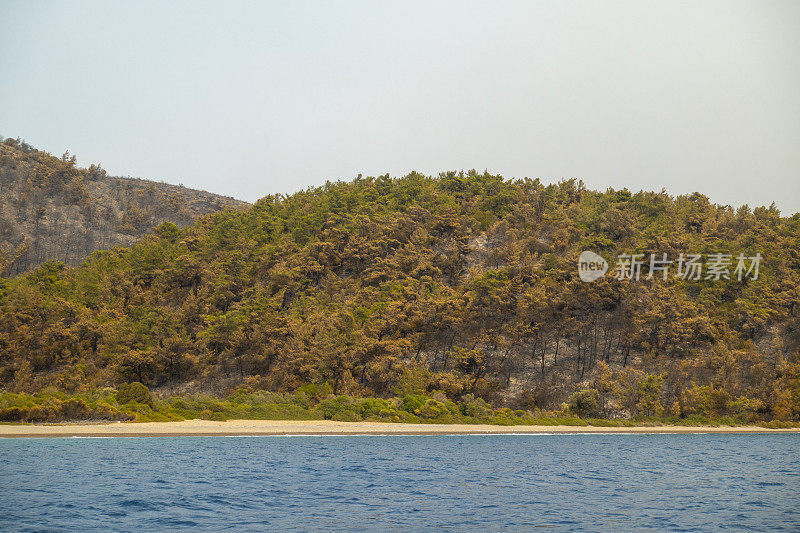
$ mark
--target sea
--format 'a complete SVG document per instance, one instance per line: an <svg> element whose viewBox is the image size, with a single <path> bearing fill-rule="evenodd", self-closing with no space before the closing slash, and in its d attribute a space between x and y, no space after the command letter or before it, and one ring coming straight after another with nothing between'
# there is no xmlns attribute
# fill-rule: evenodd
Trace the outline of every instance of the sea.
<svg viewBox="0 0 800 533"><path fill-rule="evenodd" d="M179 437L0 439L0 531L169 531L178 530L247 531L800 531L800 434L543 434L523 435Z"/></svg>

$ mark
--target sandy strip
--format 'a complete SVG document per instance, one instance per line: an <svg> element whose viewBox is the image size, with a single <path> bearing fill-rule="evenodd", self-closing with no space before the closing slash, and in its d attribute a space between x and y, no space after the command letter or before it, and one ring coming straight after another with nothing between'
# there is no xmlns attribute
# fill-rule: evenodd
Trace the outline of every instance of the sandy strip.
<svg viewBox="0 0 800 533"><path fill-rule="evenodd" d="M534 434L557 433L799 433L800 428L786 429L770 429L753 426L731 427L644 426L632 427L554 426L513 426L446 424L418 424L369 422L305 421L253 420L234 420L224 421L189 420L178 422L74 424L48 424L26 425L0 424L0 438L41 437L124 437L284 435L423 435L446 434Z"/></svg>

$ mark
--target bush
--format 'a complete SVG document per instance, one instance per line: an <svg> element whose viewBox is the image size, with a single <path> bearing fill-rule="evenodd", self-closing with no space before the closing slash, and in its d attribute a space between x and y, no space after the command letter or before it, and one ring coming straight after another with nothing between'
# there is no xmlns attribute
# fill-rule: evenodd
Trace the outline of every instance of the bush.
<svg viewBox="0 0 800 533"><path fill-rule="evenodd" d="M335 421L354 422L361 421L362 417L357 413L353 411L349 411L345 411L337 412L331 418L331 420Z"/></svg>
<svg viewBox="0 0 800 533"><path fill-rule="evenodd" d="M56 407L52 404L47 405L38 405L30 409L27 416L27 421L34 422L52 422L57 421L61 418L60 405Z"/></svg>
<svg viewBox="0 0 800 533"><path fill-rule="evenodd" d="M89 414L89 418L96 420L133 420L135 416L121 412L110 405L106 403L99 403Z"/></svg>
<svg viewBox="0 0 800 533"><path fill-rule="evenodd" d="M374 417L379 417L381 412L382 412L389 408L389 403L385 400L374 398L366 398L361 403L361 416L365 418Z"/></svg>
<svg viewBox="0 0 800 533"><path fill-rule="evenodd" d="M419 409L423 407L429 399L428 397L420 394L408 394L403 397L400 405L400 409L409 413L415 413Z"/></svg>
<svg viewBox="0 0 800 533"><path fill-rule="evenodd" d="M116 398L119 404L123 405L132 402L136 402L153 407L153 400L149 390L144 384L137 382L132 382L120 386L116 395Z"/></svg>
<svg viewBox="0 0 800 533"><path fill-rule="evenodd" d="M462 396L461 411L465 416L476 417L488 417L493 415L494 413L490 406L481 398L475 397L472 393Z"/></svg>
<svg viewBox="0 0 800 533"><path fill-rule="evenodd" d="M291 397L291 403L303 409L310 409L311 404L307 395L303 392L298 390L293 393Z"/></svg>
<svg viewBox="0 0 800 533"><path fill-rule="evenodd" d="M659 397L663 383L663 375L647 375L638 382L639 396L639 400L636 405L637 412L645 416L660 416L663 412L663 408L659 401Z"/></svg>
<svg viewBox="0 0 800 533"><path fill-rule="evenodd" d="M729 401L729 397L727 393L712 386L700 386L694 385L684 392L684 401L686 411L690 414L698 414L707 417L719 416L726 412ZM741 407L747 407L746 403L742 403Z"/></svg>
<svg viewBox="0 0 800 533"><path fill-rule="evenodd" d="M0 409L0 421L5 422L13 422L26 420L29 414L29 410L18 407L9 407L11 408Z"/></svg>
<svg viewBox="0 0 800 533"><path fill-rule="evenodd" d="M331 395L333 391L331 385L326 382L321 384L308 384L298 387L295 392L299 394L303 394L307 400L313 404L316 404L322 401Z"/></svg>
<svg viewBox="0 0 800 533"><path fill-rule="evenodd" d="M761 400L756 398L750 398L745 396L741 396L732 401L729 402L727 407L732 412L748 422L756 421L757 413L764 410L765 406Z"/></svg>
<svg viewBox="0 0 800 533"><path fill-rule="evenodd" d="M572 394L567 403L569 411L583 418L588 417L595 416L598 414L599 394L597 390L593 389L585 389Z"/></svg>
<svg viewBox="0 0 800 533"><path fill-rule="evenodd" d="M89 417L89 409L83 400L73 398L68 400L61 405L61 414L63 418L68 420L85 419Z"/></svg>
<svg viewBox="0 0 800 533"><path fill-rule="evenodd" d="M429 400L423 405L414 411L414 413L423 418L429 419L433 419L448 413L447 406L444 404L435 400Z"/></svg>
<svg viewBox="0 0 800 533"><path fill-rule="evenodd" d="M333 420L338 414L341 419L342 413L349 412L358 415L360 420L360 407L356 404L347 396L340 396L338 397L325 399L315 407L315 411L319 412L326 420Z"/></svg>
<svg viewBox="0 0 800 533"><path fill-rule="evenodd" d="M390 407L379 412L378 416L383 419L388 420L395 422L402 422L401 413L404 415L406 414L395 409Z"/></svg>

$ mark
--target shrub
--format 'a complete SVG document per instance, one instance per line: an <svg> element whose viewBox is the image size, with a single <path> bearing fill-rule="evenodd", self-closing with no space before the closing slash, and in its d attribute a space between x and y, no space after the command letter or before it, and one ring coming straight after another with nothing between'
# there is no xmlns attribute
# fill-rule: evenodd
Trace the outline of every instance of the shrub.
<svg viewBox="0 0 800 533"><path fill-rule="evenodd" d="M646 416L660 416L663 412L663 408L659 401L659 398L663 382L663 375L648 375L638 382L639 396L639 400L636 406L637 410L642 414Z"/></svg>
<svg viewBox="0 0 800 533"><path fill-rule="evenodd" d="M153 400L149 390L144 384L137 382L132 382L120 386L116 395L116 398L119 404L123 405L132 402L136 402L153 407Z"/></svg>
<svg viewBox="0 0 800 533"><path fill-rule="evenodd" d="M515 418L516 416L515 411L507 407L504 407L497 410L496 413L498 416L506 418Z"/></svg>
<svg viewBox="0 0 800 533"><path fill-rule="evenodd" d="M0 421L7 422L23 421L28 418L29 410L18 407L8 407L10 408L0 409Z"/></svg>
<svg viewBox="0 0 800 533"><path fill-rule="evenodd" d="M378 416L383 419L387 419L396 422L400 422L401 420L400 412L393 408L389 407L389 408L383 410L378 413Z"/></svg>
<svg viewBox="0 0 800 533"><path fill-rule="evenodd" d="M476 417L485 417L492 416L494 413L490 406L481 398L475 397L472 393L462 396L461 411L465 416Z"/></svg>
<svg viewBox="0 0 800 533"><path fill-rule="evenodd" d="M35 422L58 421L60 418L60 406L57 407L52 404L47 405L38 405L30 409L28 412L27 420L31 422Z"/></svg>
<svg viewBox="0 0 800 533"><path fill-rule="evenodd" d="M432 419L448 413L447 408L445 404L432 399L430 399L423 405L414 411L414 413L423 418Z"/></svg>
<svg viewBox="0 0 800 533"><path fill-rule="evenodd" d="M594 389L585 389L572 394L567 403L569 411L581 417L585 417L596 416L598 412L599 400L599 392Z"/></svg>
<svg viewBox="0 0 800 533"><path fill-rule="evenodd" d="M700 386L694 385L684 393L685 405L689 413L702 415L707 417L714 416L718 416L724 413L729 402L729 396L725 392L710 386Z"/></svg>
<svg viewBox="0 0 800 533"><path fill-rule="evenodd" d="M366 398L361 403L361 416L365 418L380 416L380 413L389 408L388 401L376 398Z"/></svg>
<svg viewBox="0 0 800 533"><path fill-rule="evenodd" d="M319 412L325 419L332 420L338 415L342 416L342 413L349 412L359 416L360 420L360 407L356 404L354 404L350 398L346 396L340 396L333 398L329 398L322 401L315 407L315 411Z"/></svg>
<svg viewBox="0 0 800 533"><path fill-rule="evenodd" d="M298 390L291 396L291 403L304 409L309 409L311 406L308 396L303 392Z"/></svg>
<svg viewBox="0 0 800 533"><path fill-rule="evenodd" d="M68 420L73 419L87 419L89 414L89 409L83 400L73 398L68 400L61 405L61 414L63 418Z"/></svg>
<svg viewBox="0 0 800 533"><path fill-rule="evenodd" d="M345 410L340 412L335 413L330 419L336 421L353 422L360 421L363 419L357 412Z"/></svg>
<svg viewBox="0 0 800 533"><path fill-rule="evenodd" d="M328 397L332 394L332 386L327 382L320 384L308 384L298 387L295 392L304 394L307 401L315 404L320 402Z"/></svg>
<svg viewBox="0 0 800 533"><path fill-rule="evenodd" d="M749 422L754 421L758 412L763 411L765 407L764 402L759 399L742 396L728 403L728 409L732 412L740 416Z"/></svg>
<svg viewBox="0 0 800 533"><path fill-rule="evenodd" d="M106 403L99 403L90 413L90 418L97 420L133 420L134 416L122 412L114 408L110 405Z"/></svg>
<svg viewBox="0 0 800 533"><path fill-rule="evenodd" d="M420 394L408 394L403 397L401 402L400 409L409 413L415 413L419 409L424 406L429 399L428 397Z"/></svg>

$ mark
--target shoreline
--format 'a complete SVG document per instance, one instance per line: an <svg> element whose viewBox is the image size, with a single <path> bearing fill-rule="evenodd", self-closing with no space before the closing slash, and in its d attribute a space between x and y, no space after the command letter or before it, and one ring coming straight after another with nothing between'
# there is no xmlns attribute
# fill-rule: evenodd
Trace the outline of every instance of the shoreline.
<svg viewBox="0 0 800 533"><path fill-rule="evenodd" d="M549 425L528 425L506 426L475 424L428 424L377 422L342 422L326 420L243 420L211 421L195 419L176 422L42 424L28 425L0 424L0 438L114 437L274 436L425 435L514 434L696 434L705 433L800 433L800 428L775 429L756 426L644 426L624 427Z"/></svg>

